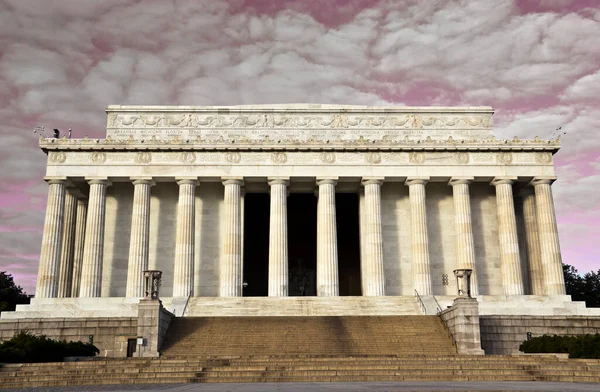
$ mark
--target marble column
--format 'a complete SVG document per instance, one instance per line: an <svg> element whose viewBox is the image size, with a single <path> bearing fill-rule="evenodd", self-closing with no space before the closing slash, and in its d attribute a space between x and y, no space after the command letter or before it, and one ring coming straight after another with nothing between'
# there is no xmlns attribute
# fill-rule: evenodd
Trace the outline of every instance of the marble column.
<svg viewBox="0 0 600 392"><path fill-rule="evenodd" d="M85 237L88 199L80 198L77 201L77 213L74 245L73 258L72 288L71 297L78 297L80 290L81 275L83 260L84 243Z"/></svg>
<svg viewBox="0 0 600 392"><path fill-rule="evenodd" d="M364 296L367 291L366 282L364 278L367 273L365 269L366 267L365 263L366 259L365 253L366 251L366 236L365 238L366 231L365 224L366 226L365 207L365 191L364 187L360 187L358 192L359 200L359 224L360 258L361 289L361 294Z"/></svg>
<svg viewBox="0 0 600 392"><path fill-rule="evenodd" d="M65 197L65 204L63 228L63 233L60 263L60 271L57 297L62 298L70 297L72 292L73 262L73 257L75 241L75 234L77 211L77 196L68 188Z"/></svg>
<svg viewBox="0 0 600 392"><path fill-rule="evenodd" d="M409 198L411 214L411 252L413 276L413 284L414 288L421 296L426 295L432 295L432 285L430 261L428 242L428 236L426 206L426 199L425 186L429 180L429 177L420 177L416 178L407 178L405 183L409 188Z"/></svg>
<svg viewBox="0 0 600 392"><path fill-rule="evenodd" d="M134 191L130 238L126 294L127 297L145 297L143 271L148 270L149 249L150 193L151 187L156 183L150 178L139 178L133 179Z"/></svg>
<svg viewBox="0 0 600 392"><path fill-rule="evenodd" d="M37 282L36 293L36 298L56 298L58 291L59 273L61 252L64 216L66 187L68 182L64 179L47 179L49 184L48 197L40 258L40 262Z"/></svg>
<svg viewBox="0 0 600 392"><path fill-rule="evenodd" d="M243 178L227 178L223 180L224 189L224 220L222 221L224 225L222 245L220 273L220 297L238 297L242 296L242 261L241 257L242 253L241 232L241 190L243 183Z"/></svg>
<svg viewBox="0 0 600 392"><path fill-rule="evenodd" d="M498 220L498 229L502 282L505 295L524 295L524 288L520 260L518 237L513 196L512 185L516 178L507 178L497 177L492 182L496 189L496 196Z"/></svg>
<svg viewBox="0 0 600 392"><path fill-rule="evenodd" d="M277 297L281 297L288 296L288 242L287 219L287 187L289 183L289 178L274 178L269 180L270 190L270 213L269 246L268 296Z"/></svg>
<svg viewBox="0 0 600 392"><path fill-rule="evenodd" d="M554 206L551 185L555 178L553 177L543 178L539 177L533 179L532 184L535 189L536 211L539 239L541 261L545 283L545 295L564 295L566 294L557 226Z"/></svg>
<svg viewBox="0 0 600 392"><path fill-rule="evenodd" d="M529 273L529 277L531 282L532 295L545 295L545 282L543 269L541 259L541 254L538 229L535 194L533 186L528 186L521 189L522 206L525 236L525 240ZM561 273L562 275L562 266Z"/></svg>
<svg viewBox="0 0 600 392"><path fill-rule="evenodd" d="M192 295L194 284L194 260L195 238L195 189L198 184L197 178L181 178L176 180L179 186L179 194L177 212L177 217L176 240L174 270L173 291L173 297L187 297Z"/></svg>
<svg viewBox="0 0 600 392"><path fill-rule="evenodd" d="M339 296L339 288L338 253L337 246L336 210L335 197L335 187L337 183L337 179L317 179L318 192L317 215L317 296Z"/></svg>
<svg viewBox="0 0 600 392"><path fill-rule="evenodd" d="M364 258L360 263L364 263L363 274L362 278L363 296L385 296L385 281L383 251L382 216L381 215L381 186L384 180L380 178L375 179L363 178L362 183L365 189L364 212L364 217L365 223L363 227L364 231L364 239L365 243Z"/></svg>
<svg viewBox="0 0 600 392"><path fill-rule="evenodd" d="M454 177L449 182L450 187L452 185L455 216L456 246L456 253L457 269L472 269L471 282L471 296L478 296L478 284L477 271L475 261L475 254L472 225L472 220L469 185L473 181L474 177Z"/></svg>
<svg viewBox="0 0 600 392"><path fill-rule="evenodd" d="M88 181L90 186L85 235L79 297L101 297L104 242L106 203L106 195L107 187L112 183L107 179L92 179Z"/></svg>

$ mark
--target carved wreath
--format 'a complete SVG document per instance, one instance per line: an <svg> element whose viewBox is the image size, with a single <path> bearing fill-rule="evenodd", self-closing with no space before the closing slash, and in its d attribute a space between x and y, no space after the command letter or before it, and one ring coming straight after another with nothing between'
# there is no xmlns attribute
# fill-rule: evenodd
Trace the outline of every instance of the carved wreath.
<svg viewBox="0 0 600 392"><path fill-rule="evenodd" d="M57 152L51 152L49 155L49 161L55 163L64 163L66 160L66 153L61 151Z"/></svg>
<svg viewBox="0 0 600 392"><path fill-rule="evenodd" d="M458 163L465 164L469 162L469 154L465 152L458 152L457 154L456 152L455 158Z"/></svg>
<svg viewBox="0 0 600 392"><path fill-rule="evenodd" d="M195 162L196 161L196 157L195 153L191 152L181 152L179 156L179 161L186 164L191 164Z"/></svg>
<svg viewBox="0 0 600 392"><path fill-rule="evenodd" d="M546 164L551 162L552 160L552 154L547 152L545 153L539 153L535 154L535 160L537 163Z"/></svg>
<svg viewBox="0 0 600 392"><path fill-rule="evenodd" d="M376 164L382 163L381 162L381 154L377 152L370 152L372 153L367 153L365 158L367 163Z"/></svg>
<svg viewBox="0 0 600 392"><path fill-rule="evenodd" d="M139 152L136 154L135 161L136 163L147 164L151 162L152 158L151 153L149 152Z"/></svg>
<svg viewBox="0 0 600 392"><path fill-rule="evenodd" d="M425 153L421 152L410 152L409 155L409 162L419 164L423 164L425 161L426 160Z"/></svg>
<svg viewBox="0 0 600 392"><path fill-rule="evenodd" d="M330 164L335 162L335 154L332 152L322 152L320 156L321 160L325 163L329 163Z"/></svg>
<svg viewBox="0 0 600 392"><path fill-rule="evenodd" d="M499 163L506 164L511 164L513 161L513 157L512 153L508 152L497 153L497 159Z"/></svg>
<svg viewBox="0 0 600 392"><path fill-rule="evenodd" d="M241 160L241 154L238 152L228 152L226 156L226 158L227 162L234 163L239 163Z"/></svg>
<svg viewBox="0 0 600 392"><path fill-rule="evenodd" d="M92 162L97 163L104 163L106 160L106 153L102 152L94 152L91 154L91 158Z"/></svg>
<svg viewBox="0 0 600 392"><path fill-rule="evenodd" d="M287 162L287 156L285 152L276 152L272 154L271 155L271 162L275 164L282 164Z"/></svg>

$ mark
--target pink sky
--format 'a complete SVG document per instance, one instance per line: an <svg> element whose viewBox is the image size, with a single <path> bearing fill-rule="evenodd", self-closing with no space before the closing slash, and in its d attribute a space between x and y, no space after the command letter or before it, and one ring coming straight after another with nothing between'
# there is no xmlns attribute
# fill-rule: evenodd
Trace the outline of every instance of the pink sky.
<svg viewBox="0 0 600 392"><path fill-rule="evenodd" d="M559 180L553 185L564 261L584 272L600 269L600 135L600 14L598 0L459 0L445 2L354 0L319 1L243 0L218 1L112 0L0 0L0 237L0 270L7 270L30 294L34 292L48 186L42 180L46 161L31 130L38 124L74 130L74 137L103 137L106 120L104 110L108 104L220 105L301 102L380 105L490 105L496 109L494 121L498 138L551 137L559 126L565 133L556 161Z"/></svg>

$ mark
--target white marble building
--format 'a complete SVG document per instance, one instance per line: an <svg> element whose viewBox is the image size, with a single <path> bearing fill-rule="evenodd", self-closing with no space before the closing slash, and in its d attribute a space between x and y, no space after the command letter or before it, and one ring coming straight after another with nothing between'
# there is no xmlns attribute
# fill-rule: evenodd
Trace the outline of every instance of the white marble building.
<svg viewBox="0 0 600 392"><path fill-rule="evenodd" d="M561 146L558 140L498 140L493 135L491 107L375 107L319 105L269 105L261 106L203 107L109 106L106 139L40 139L40 147L48 156L46 179L49 190L36 296L31 306L20 306L15 315L64 317L91 314L129 314L143 294L142 271L153 268L164 272L161 296L165 305L180 314L187 305L186 315L215 314L388 314L413 312L415 290L431 308L447 304L457 292L453 269L470 268L474 270L472 293L479 296L482 315L523 310L553 315L559 308L570 314L585 312L565 294L551 183L556 179L552 158ZM291 284L297 250L291 247L292 213L313 217L317 229L302 237L305 247L316 250L306 276L314 280L315 296L292 297ZM244 298L245 272L263 274L264 297ZM249 258L248 231L268 239L268 248L262 257ZM268 208L258 215L259 207L250 202L252 194L270 195ZM355 208L336 209L340 194L356 195ZM294 194L306 194L306 209L289 211ZM356 216L357 225L337 225L345 214ZM344 230L357 237L356 243L337 241ZM343 268L348 257L359 261L360 267ZM350 245L359 250L355 255L343 251ZM309 207L311 196L316 202L316 208Z"/></svg>

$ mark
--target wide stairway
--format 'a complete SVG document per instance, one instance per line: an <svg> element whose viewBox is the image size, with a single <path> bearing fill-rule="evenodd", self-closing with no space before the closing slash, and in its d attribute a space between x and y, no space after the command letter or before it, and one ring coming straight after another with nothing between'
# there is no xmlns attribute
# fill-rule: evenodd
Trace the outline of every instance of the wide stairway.
<svg viewBox="0 0 600 392"><path fill-rule="evenodd" d="M180 318L174 319L168 331L163 351L164 357L217 356L329 355L338 356L358 355L367 356L394 355L452 355L457 353L448 334L438 316L358 316L334 317L234 317Z"/></svg>
<svg viewBox="0 0 600 392"><path fill-rule="evenodd" d="M104 384L148 384L200 382L204 383L277 382L432 381L543 381L600 382L600 360L570 360L547 356L458 356L447 331L436 316L349 316L345 317L235 317L183 318L175 319L169 329L162 357L154 359L141 358L101 359L80 362L15 365L0 366L0 388L12 388Z"/></svg>

